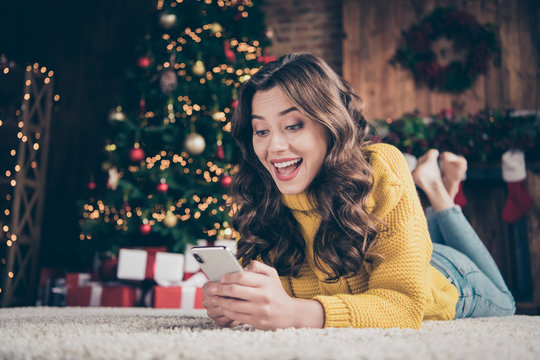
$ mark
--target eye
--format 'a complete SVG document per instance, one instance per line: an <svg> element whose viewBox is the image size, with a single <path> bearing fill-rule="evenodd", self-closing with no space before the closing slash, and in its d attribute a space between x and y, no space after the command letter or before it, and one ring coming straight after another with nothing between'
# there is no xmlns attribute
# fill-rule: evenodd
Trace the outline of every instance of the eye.
<svg viewBox="0 0 540 360"><path fill-rule="evenodd" d="M285 128L288 130L294 131L298 130L303 127L303 123L297 123L299 124L290 125Z"/></svg>
<svg viewBox="0 0 540 360"><path fill-rule="evenodd" d="M254 133L255 136L263 137L264 136L268 133L268 130L255 130Z"/></svg>

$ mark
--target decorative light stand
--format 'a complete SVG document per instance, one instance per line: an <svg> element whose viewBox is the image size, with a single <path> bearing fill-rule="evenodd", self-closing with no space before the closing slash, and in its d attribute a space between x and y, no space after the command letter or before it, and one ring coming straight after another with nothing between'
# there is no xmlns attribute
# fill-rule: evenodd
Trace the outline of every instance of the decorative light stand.
<svg viewBox="0 0 540 360"><path fill-rule="evenodd" d="M10 306L31 305L35 303L39 254L45 193L50 134L51 117L53 102L53 87L52 72L36 63L26 68L23 100L19 115L18 148L16 152L17 158L15 169L15 176L11 183L14 188L9 230L7 235L5 269L0 280L1 291L0 296L0 305L4 307Z"/></svg>

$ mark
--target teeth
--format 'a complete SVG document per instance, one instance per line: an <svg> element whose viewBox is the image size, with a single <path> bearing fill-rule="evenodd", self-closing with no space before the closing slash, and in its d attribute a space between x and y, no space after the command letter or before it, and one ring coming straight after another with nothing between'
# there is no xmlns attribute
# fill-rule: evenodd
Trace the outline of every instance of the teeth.
<svg viewBox="0 0 540 360"><path fill-rule="evenodd" d="M282 168L290 166L299 162L300 162L301 158L285 162L278 163L274 163L274 166L277 168Z"/></svg>

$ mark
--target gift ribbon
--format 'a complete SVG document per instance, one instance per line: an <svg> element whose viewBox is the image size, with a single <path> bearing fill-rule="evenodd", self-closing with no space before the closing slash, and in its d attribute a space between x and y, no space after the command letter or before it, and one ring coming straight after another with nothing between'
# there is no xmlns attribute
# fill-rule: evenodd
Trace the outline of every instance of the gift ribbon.
<svg viewBox="0 0 540 360"><path fill-rule="evenodd" d="M181 302L181 308L184 309L194 309L195 305L195 301L196 289L195 287L182 287Z"/></svg>
<svg viewBox="0 0 540 360"><path fill-rule="evenodd" d="M101 304L101 300L103 289L103 287L99 285L91 285L91 290L90 301L89 306L100 306Z"/></svg>
<svg viewBox="0 0 540 360"><path fill-rule="evenodd" d="M197 272L188 279L180 284L182 285L180 286L200 287L202 287L208 280L208 278L201 272Z"/></svg>
<svg viewBox="0 0 540 360"><path fill-rule="evenodd" d="M86 285L90 280L91 279L91 275L88 273L79 273L77 277L77 285L78 287L82 287Z"/></svg>

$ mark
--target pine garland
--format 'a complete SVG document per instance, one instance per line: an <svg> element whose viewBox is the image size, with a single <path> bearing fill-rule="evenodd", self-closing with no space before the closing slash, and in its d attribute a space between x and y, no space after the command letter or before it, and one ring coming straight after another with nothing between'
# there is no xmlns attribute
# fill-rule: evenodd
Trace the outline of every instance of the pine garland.
<svg viewBox="0 0 540 360"><path fill-rule="evenodd" d="M379 120L374 122L372 140L377 141L383 141L394 145L404 152L417 156L422 156L429 148L436 148L442 151L450 151L464 156L470 161L482 162L499 161L502 154L506 151L513 148L522 150L527 153L531 160L540 157L540 118L536 112L521 114L517 112L494 110L485 110L473 115L459 118L454 116L451 111L447 110L433 116L425 116L418 112L407 114L398 119Z"/></svg>

